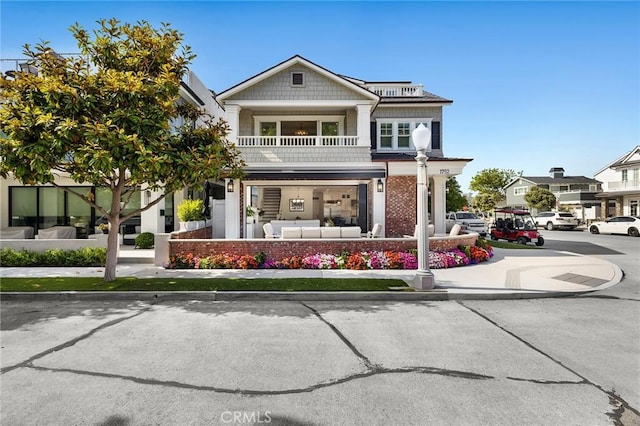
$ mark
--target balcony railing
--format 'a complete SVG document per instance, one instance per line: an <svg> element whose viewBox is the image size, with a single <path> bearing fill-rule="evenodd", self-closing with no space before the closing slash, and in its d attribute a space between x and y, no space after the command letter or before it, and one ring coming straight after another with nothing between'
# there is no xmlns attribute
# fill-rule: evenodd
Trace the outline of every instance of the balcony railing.
<svg viewBox="0 0 640 426"><path fill-rule="evenodd" d="M608 190L636 190L640 189L640 180L625 180L627 181L622 181L608 182Z"/></svg>
<svg viewBox="0 0 640 426"><path fill-rule="evenodd" d="M406 85L365 85L364 87L378 95L384 97L416 97L423 96L423 85L414 85L408 84Z"/></svg>
<svg viewBox="0 0 640 426"><path fill-rule="evenodd" d="M289 147L329 146L338 147L342 146L347 147L358 145L358 136L239 136L237 139L237 146L242 147L282 146Z"/></svg>

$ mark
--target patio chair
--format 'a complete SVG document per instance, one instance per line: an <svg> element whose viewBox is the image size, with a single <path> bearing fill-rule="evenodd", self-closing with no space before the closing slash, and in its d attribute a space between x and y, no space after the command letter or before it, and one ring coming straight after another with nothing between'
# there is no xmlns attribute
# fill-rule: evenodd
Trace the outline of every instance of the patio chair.
<svg viewBox="0 0 640 426"><path fill-rule="evenodd" d="M375 223L370 234L370 238L380 238L382 229L382 225L379 223Z"/></svg>
<svg viewBox="0 0 640 426"><path fill-rule="evenodd" d="M275 234L273 225L270 223L265 223L263 226L264 233L264 237L267 238L278 238L279 236Z"/></svg>

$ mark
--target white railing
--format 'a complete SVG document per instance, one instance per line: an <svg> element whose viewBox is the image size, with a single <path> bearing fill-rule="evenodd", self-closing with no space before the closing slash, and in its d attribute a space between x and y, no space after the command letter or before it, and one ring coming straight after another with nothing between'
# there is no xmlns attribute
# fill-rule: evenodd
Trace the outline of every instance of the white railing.
<svg viewBox="0 0 640 426"><path fill-rule="evenodd" d="M358 142L358 136L239 136L237 142L237 146L242 147L253 147L274 146L297 147L322 146L357 146Z"/></svg>
<svg viewBox="0 0 640 426"><path fill-rule="evenodd" d="M365 85L364 87L378 95L384 97L410 97L423 96L423 85L413 85L409 84L407 85Z"/></svg>
<svg viewBox="0 0 640 426"><path fill-rule="evenodd" d="M638 180L629 180L625 181L608 182L608 189L611 190L633 190L640 189L640 181Z"/></svg>

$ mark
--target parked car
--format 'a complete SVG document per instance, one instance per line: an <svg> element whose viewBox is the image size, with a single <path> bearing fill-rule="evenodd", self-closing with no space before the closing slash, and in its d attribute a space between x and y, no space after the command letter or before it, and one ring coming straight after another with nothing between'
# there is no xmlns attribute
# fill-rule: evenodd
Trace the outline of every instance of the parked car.
<svg viewBox="0 0 640 426"><path fill-rule="evenodd" d="M590 226L589 229L592 234L606 233L615 234L624 234L635 237L640 236L640 216L618 216L609 218L604 221L593 222Z"/></svg>
<svg viewBox="0 0 640 426"><path fill-rule="evenodd" d="M533 219L537 227L543 227L548 230L559 229L574 229L579 225L579 220L573 214L566 212L542 212L533 218Z"/></svg>
<svg viewBox="0 0 640 426"><path fill-rule="evenodd" d="M446 219L446 229L448 233L455 224L459 224L465 229L472 232L476 232L483 236L487 235L488 231L488 227L486 222L471 212L463 211L459 211L457 212L448 212Z"/></svg>

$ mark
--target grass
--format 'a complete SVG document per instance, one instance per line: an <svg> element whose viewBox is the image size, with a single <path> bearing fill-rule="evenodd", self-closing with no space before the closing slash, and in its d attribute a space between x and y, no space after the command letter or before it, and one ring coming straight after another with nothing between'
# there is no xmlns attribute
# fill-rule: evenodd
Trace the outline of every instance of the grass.
<svg viewBox="0 0 640 426"><path fill-rule="evenodd" d="M389 287L405 287L407 291L411 289L404 281L395 279L368 279L300 278L272 279L258 278L254 279L240 278L147 278L142 279L131 277L119 278L112 282L106 283L99 277L77 277L39 278L1 278L0 283L0 292L31 292L62 291L283 291L287 292L306 291L389 291Z"/></svg>
<svg viewBox="0 0 640 426"><path fill-rule="evenodd" d="M490 245L495 248L514 249L540 249L544 247L539 247L532 244L528 244L524 245L505 241L495 240L488 240Z"/></svg>

